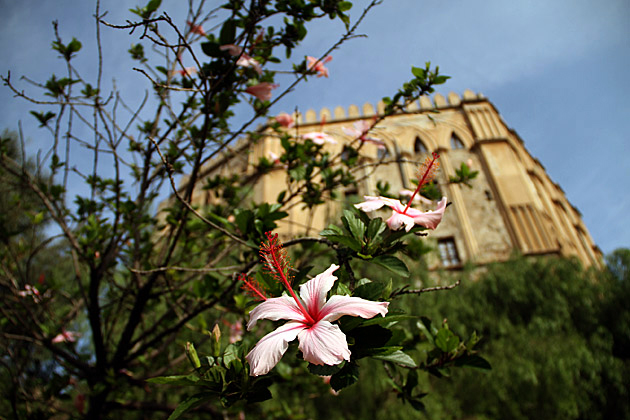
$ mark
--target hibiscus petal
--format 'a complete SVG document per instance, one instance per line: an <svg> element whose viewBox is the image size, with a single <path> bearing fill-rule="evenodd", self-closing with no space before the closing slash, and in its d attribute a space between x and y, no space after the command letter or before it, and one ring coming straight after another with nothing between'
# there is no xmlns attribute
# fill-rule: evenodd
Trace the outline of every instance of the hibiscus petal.
<svg viewBox="0 0 630 420"><path fill-rule="evenodd" d="M250 312L250 318L246 328L249 330L254 326L259 319L268 319L274 321L282 319L305 322L305 317L293 298L288 296L282 296L277 298L271 298L266 300L260 304Z"/></svg>
<svg viewBox="0 0 630 420"><path fill-rule="evenodd" d="M327 321L320 321L312 327L303 330L298 334L299 348L302 352L305 360L316 365L336 365L342 362L344 359L349 361L351 353L348 348L345 334L340 330L339 326L334 325Z"/></svg>
<svg viewBox="0 0 630 420"><path fill-rule="evenodd" d="M354 297L338 295L333 295L326 303L320 311L320 316L322 320L332 322L345 315L361 317L367 319L371 318L378 314L383 316L387 315L389 302L376 302L363 299L358 297Z"/></svg>
<svg viewBox="0 0 630 420"><path fill-rule="evenodd" d="M413 217L414 223L425 227L431 229L435 229L441 221L447 204L447 198L443 197L439 203L435 211L430 211Z"/></svg>
<svg viewBox="0 0 630 420"><path fill-rule="evenodd" d="M370 212L381 208L385 203L381 199L381 197L368 196L364 196L365 201L361 203L355 204L356 208L365 212Z"/></svg>
<svg viewBox="0 0 630 420"><path fill-rule="evenodd" d="M386 222L391 230L398 230L404 225L407 232L413 228L414 224L414 219L407 215L403 214L393 211L392 215Z"/></svg>
<svg viewBox="0 0 630 420"><path fill-rule="evenodd" d="M334 264L333 263L327 270L300 286L300 296L310 314L317 314L324 305L327 293L329 292L337 278L332 273L340 267Z"/></svg>
<svg viewBox="0 0 630 420"><path fill-rule="evenodd" d="M361 132L355 129L348 127L342 127L342 130L345 134L354 138L360 137L362 134Z"/></svg>
<svg viewBox="0 0 630 420"><path fill-rule="evenodd" d="M289 322L264 336L247 355L246 358L250 366L250 375L255 376L263 375L269 372L278 362L288 348L289 342L293 341L300 332L306 328L304 324L296 322Z"/></svg>
<svg viewBox="0 0 630 420"><path fill-rule="evenodd" d="M242 47L234 45L235 44L226 44L219 47L220 50L223 51L227 50L229 54L233 56L237 56L241 54L242 50Z"/></svg>

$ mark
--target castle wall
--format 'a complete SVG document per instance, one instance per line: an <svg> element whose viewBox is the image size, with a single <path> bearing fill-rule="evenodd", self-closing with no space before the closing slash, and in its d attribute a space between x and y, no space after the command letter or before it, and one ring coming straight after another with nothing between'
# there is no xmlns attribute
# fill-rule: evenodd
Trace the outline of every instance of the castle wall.
<svg viewBox="0 0 630 420"><path fill-rule="evenodd" d="M369 135L385 141L387 154L372 144L365 144L361 147L356 176L359 181L357 191L339 191L338 198L312 211L303 208L297 196L288 206L290 217L279 226L279 233L286 235L314 235L337 219L344 205L345 193L360 196L377 194L376 184L380 180L390 183L390 191L395 195L402 189L414 189L411 180L417 176L418 167L431 152L439 152L441 167L436 179L443 195L448 197L450 204L438 229L429 235L434 242L453 240L461 260L483 264L507 259L514 248L525 254L555 254L578 257L585 265L602 265L601 252L594 244L578 212L568 201L559 186L551 181L540 162L529 154L519 136L506 125L493 105L482 96L467 90L461 97L452 93L445 98L437 93L432 100L426 96L408 106L406 112L386 117L375 126ZM384 104L380 101L375 108L372 104L352 105L346 110L340 106L331 111L325 107L318 113L313 110L295 116L298 134L322 130L336 139L339 144L324 147L334 155L341 154L344 144L353 140L342 131L357 120L368 119L383 113ZM260 179L253 192L253 199L258 202L276 202L279 193L287 187L287 175L283 168L278 168ZM256 143L248 157L250 165L257 163L261 156L282 155L280 139L270 136ZM453 176L463 162L480 173L472 182L473 188L449 182L449 176ZM387 219L392 211L382 210L377 214ZM441 264L437 258L429 262L436 269Z"/></svg>

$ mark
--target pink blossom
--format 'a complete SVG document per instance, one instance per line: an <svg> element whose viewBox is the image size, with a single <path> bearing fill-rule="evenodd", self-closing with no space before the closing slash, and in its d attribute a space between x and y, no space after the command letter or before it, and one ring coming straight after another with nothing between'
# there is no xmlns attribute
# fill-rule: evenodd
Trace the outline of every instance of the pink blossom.
<svg viewBox="0 0 630 420"><path fill-rule="evenodd" d="M331 136L323 132L309 132L311 133L302 134L300 137L304 139L310 139L314 143L320 145L322 145L327 142L331 144L335 144L337 143L335 139Z"/></svg>
<svg viewBox="0 0 630 420"><path fill-rule="evenodd" d="M332 274L339 266L332 264L327 270L300 286L300 298L297 297L286 281L285 285L292 296L283 295L277 298L267 298L261 295L265 300L251 311L247 329L251 329L259 319L268 319L274 321L285 319L289 321L261 339L246 357L251 367L250 375L257 376L266 374L275 366L286 351L290 342L297 338L299 342L298 347L301 351L305 360L315 365L336 365L345 360L349 361L351 354L344 334L338 326L332 323L345 315L362 317L368 319L379 314L383 316L387 313L389 302L375 302L356 297L333 295L326 301L326 296L338 278Z"/></svg>
<svg viewBox="0 0 630 420"><path fill-rule="evenodd" d="M260 75L262 75L262 68L259 62L251 57L247 54L243 52L242 47L231 44L227 44L219 47L220 50L225 51L227 50L230 55L239 57L236 64L245 67L252 67Z"/></svg>
<svg viewBox="0 0 630 420"><path fill-rule="evenodd" d="M235 343L241 340L242 339L243 331L243 327L241 322L237 322L233 323L229 323L229 343Z"/></svg>
<svg viewBox="0 0 630 420"><path fill-rule="evenodd" d="M288 114L283 112L284 113L281 113L275 117L275 121L278 123L282 126L288 128L290 128L294 126L294 120L291 115Z"/></svg>
<svg viewBox="0 0 630 420"><path fill-rule="evenodd" d="M370 212L379 209L385 205L389 207L393 210L391 217L386 221L390 229L395 230L399 229L404 225L406 232L410 231L416 224L431 229L435 229L442 219L447 203L447 198L443 197L439 203L435 211L429 211L425 212L409 207L420 191L422 187L431 181L436 175L439 164L438 160L439 156L435 151L431 157L427 157L424 162L420 167L418 184L408 203L404 205L398 200L385 197L379 197L365 196L366 201L355 205L355 207L365 212Z"/></svg>
<svg viewBox="0 0 630 420"><path fill-rule="evenodd" d="M368 131L372 128L372 124L368 121L362 120L353 123L353 127L341 127L344 133L354 138L358 139L362 142L371 143L377 145L379 148L384 149L385 145L384 141L371 137L367 136Z"/></svg>
<svg viewBox="0 0 630 420"><path fill-rule="evenodd" d="M204 29L199 25L197 25L191 22L192 21L187 21L187 23L190 27L190 32L193 33L203 36L206 36L206 33Z"/></svg>
<svg viewBox="0 0 630 420"><path fill-rule="evenodd" d="M18 291L18 295L22 297L24 297L31 296L33 299L35 303L39 303L41 300L41 295L38 289L28 284L24 286L26 290Z"/></svg>
<svg viewBox="0 0 630 420"><path fill-rule="evenodd" d="M232 44L226 44L221 46L218 48L222 51L228 51L228 53L232 56L239 56L242 52L242 47Z"/></svg>
<svg viewBox="0 0 630 420"><path fill-rule="evenodd" d="M186 67L183 69L176 70L170 73L172 75L191 76L197 73L197 69L194 67Z"/></svg>
<svg viewBox="0 0 630 420"><path fill-rule="evenodd" d="M307 55L307 68L308 70L317 72L317 77L328 77L329 73L328 74L328 69L324 65L332 60L332 56L329 55L320 61L313 57Z"/></svg>
<svg viewBox="0 0 630 420"><path fill-rule="evenodd" d="M270 100L272 95L271 91L279 86L279 85L267 82L263 82L249 87L245 89L245 92L250 94L254 96L261 101Z"/></svg>
<svg viewBox="0 0 630 420"><path fill-rule="evenodd" d="M364 196L366 201L355 205L355 207L365 212L370 212L379 209L385 205L392 209L392 216L386 222L390 229L397 230L404 226L407 232L412 229L416 224L430 229L435 229L441 221L447 204L447 198L443 197L439 203L435 211L431 211L423 212L403 204L398 200L385 197Z"/></svg>
<svg viewBox="0 0 630 420"><path fill-rule="evenodd" d="M269 160L275 165L281 165L281 161L279 156L275 153L271 151L269 151L267 155L268 155Z"/></svg>
<svg viewBox="0 0 630 420"><path fill-rule="evenodd" d="M80 335L80 334L76 332L68 331L63 330L63 331L52 339L52 343L71 342L75 342L76 340Z"/></svg>

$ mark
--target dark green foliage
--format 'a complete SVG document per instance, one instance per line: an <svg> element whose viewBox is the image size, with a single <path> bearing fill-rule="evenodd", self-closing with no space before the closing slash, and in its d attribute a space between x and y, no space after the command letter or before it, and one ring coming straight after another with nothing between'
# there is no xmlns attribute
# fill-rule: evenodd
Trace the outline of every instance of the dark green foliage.
<svg viewBox="0 0 630 420"><path fill-rule="evenodd" d="M449 182L454 183L462 183L472 189L471 181L479 175L479 171L471 171L467 164L464 162L462 162L459 169L455 169L456 176L449 176Z"/></svg>
<svg viewBox="0 0 630 420"><path fill-rule="evenodd" d="M461 371L448 383L435 383L436 392L427 398L438 407L457 402L448 409L456 414L452 418L463 416L478 416L491 419L558 419L593 419L626 418L630 415L629 391L630 365L627 354L617 354L615 343L628 338L629 319L627 277L625 294L620 289L621 282L614 280L605 272L585 271L574 261L557 259L517 260L495 265L476 281L466 283L447 295L433 295L425 297L424 306L432 316L449 316L449 320L459 332L477 331L483 337L479 349L492 364L492 371L484 375L476 375L469 371ZM480 361L475 358L467 362L474 364ZM439 414L440 409L430 410Z"/></svg>

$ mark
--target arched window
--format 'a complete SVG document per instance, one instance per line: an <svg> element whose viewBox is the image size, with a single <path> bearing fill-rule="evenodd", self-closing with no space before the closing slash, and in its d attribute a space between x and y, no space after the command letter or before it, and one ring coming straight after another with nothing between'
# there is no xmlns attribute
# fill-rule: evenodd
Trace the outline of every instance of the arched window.
<svg viewBox="0 0 630 420"><path fill-rule="evenodd" d="M389 150L388 150L387 146L382 146L384 147L379 147L377 151L377 158L380 160L390 156Z"/></svg>
<svg viewBox="0 0 630 420"><path fill-rule="evenodd" d="M463 143L454 132L451 137L451 149L455 150L456 149L464 149L465 147Z"/></svg>
<svg viewBox="0 0 630 420"><path fill-rule="evenodd" d="M416 135L414 147L414 152L417 154L428 154L429 152L427 148L420 138Z"/></svg>

